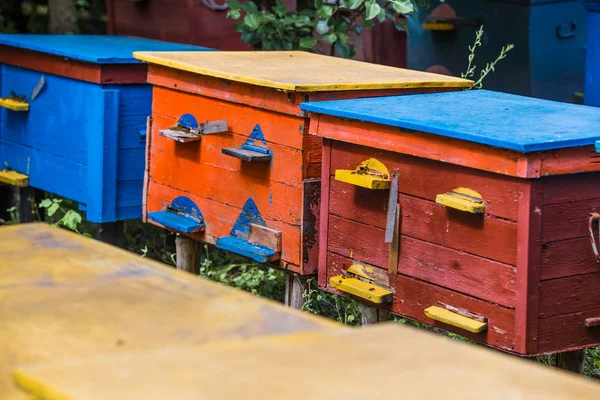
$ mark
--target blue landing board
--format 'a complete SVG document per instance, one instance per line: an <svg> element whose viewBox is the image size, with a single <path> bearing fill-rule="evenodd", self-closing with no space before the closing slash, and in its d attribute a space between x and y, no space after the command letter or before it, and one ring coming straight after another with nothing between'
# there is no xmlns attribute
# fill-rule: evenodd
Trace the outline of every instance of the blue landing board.
<svg viewBox="0 0 600 400"><path fill-rule="evenodd" d="M85 62L101 64L137 64L142 62L133 58L132 53L136 51L202 51L213 50L204 47L160 41L134 37L106 35L47 35L25 34L0 34L0 45L41 52Z"/></svg>
<svg viewBox="0 0 600 400"><path fill-rule="evenodd" d="M216 247L219 249L229 251L249 258L260 263L265 263L269 261L269 258L276 254L276 251L267 247L250 243L244 239L231 236L220 238L216 240Z"/></svg>
<svg viewBox="0 0 600 400"><path fill-rule="evenodd" d="M301 109L311 112L429 133L525 153L594 144L600 137L600 108L556 102L484 90L470 90L457 92L383 97L306 103L301 103Z"/></svg>

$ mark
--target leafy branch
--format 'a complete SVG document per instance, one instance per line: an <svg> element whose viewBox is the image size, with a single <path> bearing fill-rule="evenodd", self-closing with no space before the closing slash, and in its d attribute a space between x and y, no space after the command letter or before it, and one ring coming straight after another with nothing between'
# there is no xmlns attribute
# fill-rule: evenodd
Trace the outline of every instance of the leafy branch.
<svg viewBox="0 0 600 400"><path fill-rule="evenodd" d="M227 17L236 20L235 29L242 34L241 40L253 46L254 50L306 50L323 52L326 46L331 46L330 54L348 58L354 56L356 49L354 42L364 29L369 29L377 21L393 20L398 29L405 29L401 18L414 12L412 0L314 0L313 6L298 10L288 10L280 0L274 0L273 2L247 1L242 4L237 0L228 0L229 10Z"/></svg>

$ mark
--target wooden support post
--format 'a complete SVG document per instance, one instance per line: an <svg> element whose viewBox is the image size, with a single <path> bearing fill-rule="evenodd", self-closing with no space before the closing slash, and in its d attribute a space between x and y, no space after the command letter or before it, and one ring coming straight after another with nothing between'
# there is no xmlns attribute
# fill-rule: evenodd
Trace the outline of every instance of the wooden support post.
<svg viewBox="0 0 600 400"><path fill-rule="evenodd" d="M200 243L186 236L177 233L176 240L176 268L182 270L198 275L199 272L201 249Z"/></svg>
<svg viewBox="0 0 600 400"><path fill-rule="evenodd" d="M562 369L573 372L583 374L585 366L585 349L581 350L569 351L556 354L556 367Z"/></svg>
<svg viewBox="0 0 600 400"><path fill-rule="evenodd" d="M13 193L13 204L17 207L20 223L34 222L43 219L41 215L38 217L39 208L37 207L43 198L43 192L30 186L20 187L14 186L12 187Z"/></svg>
<svg viewBox="0 0 600 400"><path fill-rule="evenodd" d="M387 311L383 310L361 303L360 305L361 315L361 323L364 327L364 325L369 325L384 322L390 319L389 313Z"/></svg>
<svg viewBox="0 0 600 400"><path fill-rule="evenodd" d="M124 226L123 221L117 221L117 222L98 224L97 239L106 243L119 247L125 247L125 241Z"/></svg>
<svg viewBox="0 0 600 400"><path fill-rule="evenodd" d="M291 272L287 274L286 282L285 295L285 304L290 307L301 310L305 302L305 300L303 296L307 288L307 277L303 276Z"/></svg>

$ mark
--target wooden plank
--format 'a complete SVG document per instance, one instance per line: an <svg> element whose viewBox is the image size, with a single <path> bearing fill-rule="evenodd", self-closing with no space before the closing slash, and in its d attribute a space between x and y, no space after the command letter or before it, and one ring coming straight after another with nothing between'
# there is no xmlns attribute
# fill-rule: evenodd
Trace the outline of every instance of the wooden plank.
<svg viewBox="0 0 600 400"><path fill-rule="evenodd" d="M461 186L471 187L482 195L485 201L486 213L511 220L516 220L519 194L519 180L514 178L422 158L348 143L333 141L331 175L338 169L353 169L361 162L370 158L376 158L386 165L388 170L399 169L399 184L400 192L414 196L434 201L437 194L445 193Z"/></svg>
<svg viewBox="0 0 600 400"><path fill-rule="evenodd" d="M597 153L595 152L594 145L588 145L561 149L547 152L541 153L541 165L540 170L541 176L548 176L566 174L575 174L598 171L600 170L600 160Z"/></svg>
<svg viewBox="0 0 600 400"><path fill-rule="evenodd" d="M364 281L353 277L346 277L342 275L338 275L330 278L329 284L333 288L344 293L367 301L376 304L380 304L391 303L394 294L389 290L369 282Z"/></svg>
<svg viewBox="0 0 600 400"><path fill-rule="evenodd" d="M486 216L469 214L455 210L447 209L443 206L429 201L401 194L399 198L402 211L401 231L403 235L429 242L512 265L516 265L517 223ZM332 180L330 188L330 199L329 212L334 215L354 221L367 221L371 225L385 230L387 198L386 193L377 193L341 183ZM477 236L477 241L472 240Z"/></svg>
<svg viewBox="0 0 600 400"><path fill-rule="evenodd" d="M330 202L331 184L330 167L331 163L332 141L328 139L323 139L323 150L321 176L321 193L319 229L319 246L318 269L318 284L320 288L325 288L329 285L327 277L329 268L327 251L329 236L329 216Z"/></svg>
<svg viewBox="0 0 600 400"><path fill-rule="evenodd" d="M406 88L441 87L466 88L471 86L473 82L468 80L418 71L402 69L339 58L330 57L307 52L291 51L278 51L265 53L253 52L179 52L134 52L134 57L142 61L200 75L206 75L226 80L281 90L307 92Z"/></svg>
<svg viewBox="0 0 600 400"><path fill-rule="evenodd" d="M563 399L567 400L599 398L600 388L596 382L541 365L430 334L417 329L390 324L381 325L348 331L343 329L320 333L307 333L248 340L235 340L201 346L183 346L179 348L132 352L88 359L67 359L31 366L20 367L16 374L18 384L33 395L54 393L62 398L95 400L122 397L123 393L132 398L155 400L167 398L176 392L180 400L196 399L201 396L208 398L244 398L250 400L269 398L297 400L306 398L306 390L318 392L326 399L367 399L374 391L372 381L365 376L389 377L391 369L398 377L381 380L377 387L377 393L397 393L399 383L406 398L443 398L449 400L481 398L496 400L513 398L535 400ZM251 384L222 384L228 376L232 383L247 382L249 370L256 371ZM432 370L445 371L437 376L435 385L431 383ZM340 385L322 384L325 375L327 382L344 382ZM140 385L140 381L161 383Z"/></svg>
<svg viewBox="0 0 600 400"><path fill-rule="evenodd" d="M252 106L233 103L218 99L191 94L181 91L171 90L156 86L153 91L153 113L171 118L176 122L182 114L191 114L198 122L220 120L227 120L227 127L229 132L249 137L256 125L260 125L266 141L301 150L303 145L306 123L306 119L266 111ZM162 130L171 126L161 126Z"/></svg>
<svg viewBox="0 0 600 400"><path fill-rule="evenodd" d="M588 222L590 212L600 211L600 197L596 198L566 203L548 205L541 207L541 212L543 216L542 225L542 238L543 242L549 242L589 236Z"/></svg>
<svg viewBox="0 0 600 400"><path fill-rule="evenodd" d="M542 233L542 216L540 212L542 200L542 183L538 180L523 183L522 196L519 200L519 208L517 234L517 291L515 315L515 350L523 354L536 353L538 346L538 311L540 307L541 297L539 280L541 263L541 255L540 240Z"/></svg>
<svg viewBox="0 0 600 400"><path fill-rule="evenodd" d="M517 274L515 267L430 243L401 235L400 246L401 251L398 266L398 272L460 292L508 307L515 308ZM329 229L336 234L330 235L327 250L343 256L350 256L354 259L387 270L389 247L384 242L384 230L334 216L330 216Z"/></svg>
<svg viewBox="0 0 600 400"><path fill-rule="evenodd" d="M600 326L600 317L589 317L591 318L586 318L584 321L584 325L586 328L590 328Z"/></svg>
<svg viewBox="0 0 600 400"><path fill-rule="evenodd" d="M275 156L270 164L259 163L255 164L242 163L239 159L223 156L222 148L232 148L242 146L249 136L234 134L212 135L203 137L200 143L183 145L179 145L171 140L164 139L158 133L158 129L171 126L176 123L176 119L156 114L153 114L154 125L153 130L152 150L150 166L152 170L152 176L158 178L167 176L170 181L175 174L171 169L179 165L189 171L194 171L200 169L205 165L228 170L236 173L242 177L246 176L265 181L282 182L290 186L301 187L303 178L302 163L303 152L300 150L267 142L268 146ZM290 169L290 164L298 167Z"/></svg>
<svg viewBox="0 0 600 400"><path fill-rule="evenodd" d="M0 182L6 184L13 186L22 187L28 186L29 180L28 176L12 170L2 170L0 173Z"/></svg>
<svg viewBox="0 0 600 400"><path fill-rule="evenodd" d="M248 239L248 242L256 244L267 247L281 253L282 239L282 233L274 229L268 228L268 227L255 224L250 224L250 231Z"/></svg>
<svg viewBox="0 0 600 400"><path fill-rule="evenodd" d="M539 319L539 352L552 353L568 350L573 350L600 344L600 327L592 327L589 328L585 326L585 320L589 318L596 318L600 316L600 308L596 303L596 308L591 310L552 317Z"/></svg>
<svg viewBox="0 0 600 400"><path fill-rule="evenodd" d="M169 343L196 345L229 338L244 338L328 329L337 325L330 321L307 314L297 313L273 302L202 279L139 256L64 230L41 224L24 224L0 228L0 315L3 350L0 354L0 399L18 399L18 392L11 379L11 373L17 366L80 357L87 359L93 356L160 348Z"/></svg>
<svg viewBox="0 0 600 400"><path fill-rule="evenodd" d="M585 366L585 350L574 350L556 354L556 368L562 369L573 372L579 374L584 374Z"/></svg>
<svg viewBox="0 0 600 400"><path fill-rule="evenodd" d="M561 315L588 311L597 308L600 303L600 271L598 272L544 281L540 282L540 295L539 314L541 318L546 318Z"/></svg>
<svg viewBox="0 0 600 400"><path fill-rule="evenodd" d="M265 154L265 153L242 148L222 148L222 154L236 158L246 162L260 162L269 163L272 159L272 153Z"/></svg>
<svg viewBox="0 0 600 400"><path fill-rule="evenodd" d="M200 209L204 217L206 227L204 232L188 235L196 240L211 244L214 244L217 238L229 236L243 205L239 207L229 202L223 203L166 185L160 184L150 180L148 187L147 212L160 211L174 199L182 195L190 198ZM281 267L300 273L302 243L301 238L301 226L288 224L269 215L266 208L261 208L261 205L257 202L259 210L267 225L272 228L281 231L285 241L282 242ZM269 203L267 199L265 205ZM153 221L148 221L155 224Z"/></svg>
<svg viewBox="0 0 600 400"><path fill-rule="evenodd" d="M303 179L320 178L321 174L322 148L323 142L323 138L309 134L305 134L303 144L303 163L302 167ZM305 123L305 132L309 123Z"/></svg>
<svg viewBox="0 0 600 400"><path fill-rule="evenodd" d="M117 182L118 137L119 111L119 90L104 90L100 99L99 109L103 110L102 123L89 130L87 143L88 147L87 180L86 191L88 197L86 203L86 219L92 222L116 222Z"/></svg>
<svg viewBox="0 0 600 400"><path fill-rule="evenodd" d="M407 130L365 122L360 122L341 119L321 114L318 135L324 137L340 141L358 144L377 149L413 155L424 158L510 176L524 178L536 178L552 174L565 173L559 167L542 169L540 164L542 155L535 153L528 157L517 152L434 135L423 132ZM600 163L585 163L581 172L600 171ZM552 150L552 157L560 159L563 153L566 157L573 151L569 149ZM376 136L369 132L377 132ZM577 159L579 155L572 156Z"/></svg>
<svg viewBox="0 0 600 400"><path fill-rule="evenodd" d="M196 275L199 273L200 267L200 256L202 249L200 243L192 239L180 234L176 235L176 268L190 273Z"/></svg>
<svg viewBox="0 0 600 400"><path fill-rule="evenodd" d="M210 98L222 99L230 103L235 103L249 106L260 109L273 111L294 116L305 116L304 112L300 110L299 104L304 100L304 96L294 93L287 93L266 88L258 87L244 83L227 81L211 77L198 75L184 71L180 71L156 65L149 65L148 76L148 83L160 87L173 89L184 92L201 95Z"/></svg>
<svg viewBox="0 0 600 400"><path fill-rule="evenodd" d="M30 104L25 101L21 101L10 98L0 98L0 108L5 108L11 111L18 112L25 112L29 111L29 105Z"/></svg>
<svg viewBox="0 0 600 400"><path fill-rule="evenodd" d="M600 269L593 252L589 237L582 237L573 239L544 243L542 245L542 261L540 275L540 280L546 280L596 272Z"/></svg>
<svg viewBox="0 0 600 400"><path fill-rule="evenodd" d="M597 183L600 173L593 172L591 173L581 173L558 176L545 177L542 179L544 195L543 202L544 205L581 201L600 198L600 188Z"/></svg>
<svg viewBox="0 0 600 400"><path fill-rule="evenodd" d="M504 307L468 296L428 283L399 274L392 309L393 313L405 316L427 324L457 333L463 336L505 351L514 351L514 311ZM476 334L457 329L430 319L424 313L425 307L436 306L461 313L465 310L472 314L478 315L488 319L488 329L484 332ZM329 252L327 256L328 267L327 271L328 277L341 274L342 269L347 268L353 261L349 258L340 256ZM341 293L333 290L329 286L322 289L332 292Z"/></svg>
<svg viewBox="0 0 600 400"><path fill-rule="evenodd" d="M483 332L487 327L487 323L463 316L457 313L435 306L431 306L424 310L426 316L436 321L464 330L468 332L477 333Z"/></svg>

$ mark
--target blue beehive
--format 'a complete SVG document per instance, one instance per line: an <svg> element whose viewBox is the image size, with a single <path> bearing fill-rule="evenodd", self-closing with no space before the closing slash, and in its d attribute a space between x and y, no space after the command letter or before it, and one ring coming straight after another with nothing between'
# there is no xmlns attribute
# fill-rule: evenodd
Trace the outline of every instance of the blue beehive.
<svg viewBox="0 0 600 400"><path fill-rule="evenodd" d="M476 30L483 24L485 31L481 47L477 48L475 62L478 70L475 79L479 78L479 70L496 58L503 46L514 43L515 47L498 65L496 71L486 77L484 84L486 89L558 101L573 101L574 93L583 91L585 54L586 16L581 0L508 0L504 1L484 0L449 0L442 4L434 0L429 9L423 9L409 20L408 51L408 69L426 70L435 66L434 71L446 70L457 77L467 69L469 48L473 44Z"/></svg>
<svg viewBox="0 0 600 400"><path fill-rule="evenodd" d="M588 12L588 31L586 47L586 65L585 86L584 101L586 105L600 107L600 0L588 0L583 3Z"/></svg>
<svg viewBox="0 0 600 400"><path fill-rule="evenodd" d="M29 186L77 201L90 222L103 223L141 217L145 153L145 139L146 119L151 114L152 92L147 80L147 66L132 57L134 51L171 51L210 50L200 47L129 37L113 36L30 35L0 35L0 139L0 162L8 169L28 176Z"/></svg>

